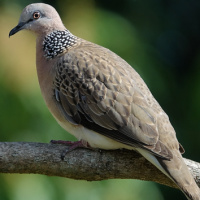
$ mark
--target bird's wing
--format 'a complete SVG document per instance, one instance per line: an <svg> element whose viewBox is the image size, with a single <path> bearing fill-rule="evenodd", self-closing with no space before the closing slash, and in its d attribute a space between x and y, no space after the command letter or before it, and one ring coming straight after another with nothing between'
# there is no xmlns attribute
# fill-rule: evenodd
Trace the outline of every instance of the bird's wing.
<svg viewBox="0 0 200 200"><path fill-rule="evenodd" d="M117 141L131 146L143 148L160 157L170 159L173 157L171 152L167 146L160 141L159 131L157 125L157 116L155 113L155 109L159 108L161 113L163 112L159 105L154 108L148 105L152 104L158 104L155 100L138 74L123 60L115 54L108 50L97 45L93 46L88 44L88 46L80 46L61 56L56 64L56 76L54 81L55 91L55 96L59 104L60 109L64 112L68 121L74 124L80 124L87 128L104 135ZM149 94L148 97L144 96L145 92ZM142 91L143 87L146 91Z"/></svg>

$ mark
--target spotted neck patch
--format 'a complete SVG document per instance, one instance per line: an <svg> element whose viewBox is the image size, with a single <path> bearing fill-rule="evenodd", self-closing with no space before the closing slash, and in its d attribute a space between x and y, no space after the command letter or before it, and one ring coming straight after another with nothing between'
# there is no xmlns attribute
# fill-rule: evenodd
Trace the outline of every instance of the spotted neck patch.
<svg viewBox="0 0 200 200"><path fill-rule="evenodd" d="M65 31L54 31L46 36L44 39L43 44L43 50L45 54L44 55L46 58L51 59L62 53L67 50L76 43L77 39L77 37L71 34L68 30L63 30Z"/></svg>

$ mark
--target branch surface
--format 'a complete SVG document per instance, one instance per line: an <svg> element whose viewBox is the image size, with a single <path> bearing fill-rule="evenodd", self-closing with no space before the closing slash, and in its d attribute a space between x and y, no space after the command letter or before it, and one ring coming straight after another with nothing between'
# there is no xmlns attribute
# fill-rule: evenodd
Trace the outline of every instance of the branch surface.
<svg viewBox="0 0 200 200"><path fill-rule="evenodd" d="M20 142L0 142L0 173L41 174L51 176L57 176L80 180L95 181L110 179L137 179L156 182L162 184L172 187L177 188L175 184L142 156L134 151L124 150L115 150L111 151L99 150L94 150L79 148L67 154L63 160L61 160L61 153L68 147L66 146L55 144L38 143ZM198 185L200 187L200 163L184 158L185 161Z"/></svg>

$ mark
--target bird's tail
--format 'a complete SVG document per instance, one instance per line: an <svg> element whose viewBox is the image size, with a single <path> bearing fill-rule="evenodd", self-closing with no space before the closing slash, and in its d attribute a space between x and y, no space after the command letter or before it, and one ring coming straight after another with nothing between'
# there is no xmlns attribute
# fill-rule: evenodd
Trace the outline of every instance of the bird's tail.
<svg viewBox="0 0 200 200"><path fill-rule="evenodd" d="M149 156L149 153L143 150L141 151L139 151L143 156L153 164L166 175L176 184L185 195L186 196L188 200L200 200L200 190L191 174L180 153L181 152L176 152L176 155L173 155L173 158L170 160L165 160L161 158L155 156L151 154Z"/></svg>

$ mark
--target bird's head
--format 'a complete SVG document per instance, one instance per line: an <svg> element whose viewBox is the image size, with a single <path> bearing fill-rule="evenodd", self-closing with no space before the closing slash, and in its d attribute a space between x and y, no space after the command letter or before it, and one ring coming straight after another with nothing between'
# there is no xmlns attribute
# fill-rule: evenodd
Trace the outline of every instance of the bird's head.
<svg viewBox="0 0 200 200"><path fill-rule="evenodd" d="M9 34L9 37L13 35L23 29L32 31L36 33L37 34L43 34L41 33L47 34L55 30L64 30L66 29L63 24L58 13L57 12L53 7L47 4L39 3L35 3L37 4L31 4L25 7L21 14L18 25L11 30Z"/></svg>

